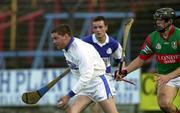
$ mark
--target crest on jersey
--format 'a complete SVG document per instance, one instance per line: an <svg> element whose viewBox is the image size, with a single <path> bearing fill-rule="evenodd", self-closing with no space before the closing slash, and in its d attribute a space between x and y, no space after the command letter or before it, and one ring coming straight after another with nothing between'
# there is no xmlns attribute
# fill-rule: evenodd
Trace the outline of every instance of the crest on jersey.
<svg viewBox="0 0 180 113"><path fill-rule="evenodd" d="M161 47L160 43L157 43L156 48L157 49L161 49Z"/></svg>
<svg viewBox="0 0 180 113"><path fill-rule="evenodd" d="M112 49L110 48L108 48L106 52L107 54L111 54L112 53Z"/></svg>
<svg viewBox="0 0 180 113"><path fill-rule="evenodd" d="M171 45L173 49L177 49L177 44L174 40L173 42L172 40Z"/></svg>

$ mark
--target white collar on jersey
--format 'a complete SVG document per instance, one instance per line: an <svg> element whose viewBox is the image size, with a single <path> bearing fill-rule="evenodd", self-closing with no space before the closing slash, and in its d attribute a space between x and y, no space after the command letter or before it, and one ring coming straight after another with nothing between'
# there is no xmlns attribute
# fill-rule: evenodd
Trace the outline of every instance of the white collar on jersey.
<svg viewBox="0 0 180 113"><path fill-rule="evenodd" d="M109 36L106 34L105 33L106 39L104 43L100 43L97 39L95 35L96 34L92 34L92 38L94 43L96 43L100 46L102 47L103 46L108 43L109 43Z"/></svg>

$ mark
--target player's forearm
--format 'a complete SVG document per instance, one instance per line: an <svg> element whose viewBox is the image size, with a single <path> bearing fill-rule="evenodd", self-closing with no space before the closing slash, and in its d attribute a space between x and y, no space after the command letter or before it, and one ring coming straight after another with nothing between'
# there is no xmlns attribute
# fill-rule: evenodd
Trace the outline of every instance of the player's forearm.
<svg viewBox="0 0 180 113"><path fill-rule="evenodd" d="M126 68L127 68L127 72L130 73L135 70L139 68L144 64L144 60L143 60L138 57L132 61Z"/></svg>
<svg viewBox="0 0 180 113"><path fill-rule="evenodd" d="M180 67L170 73L167 75L172 79L180 76Z"/></svg>

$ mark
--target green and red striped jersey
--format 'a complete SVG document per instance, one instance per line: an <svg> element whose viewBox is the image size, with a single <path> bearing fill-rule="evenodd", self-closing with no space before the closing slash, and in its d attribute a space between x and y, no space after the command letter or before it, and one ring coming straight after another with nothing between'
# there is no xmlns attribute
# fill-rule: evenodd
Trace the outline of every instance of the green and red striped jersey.
<svg viewBox="0 0 180 113"><path fill-rule="evenodd" d="M139 56L142 60L146 60L151 57L151 56L155 54L157 63L157 72L161 74L166 74L171 72L176 69L180 66L180 28L173 26L170 31L167 39L162 38L161 34L159 32L155 31L149 34L146 39L141 49Z"/></svg>

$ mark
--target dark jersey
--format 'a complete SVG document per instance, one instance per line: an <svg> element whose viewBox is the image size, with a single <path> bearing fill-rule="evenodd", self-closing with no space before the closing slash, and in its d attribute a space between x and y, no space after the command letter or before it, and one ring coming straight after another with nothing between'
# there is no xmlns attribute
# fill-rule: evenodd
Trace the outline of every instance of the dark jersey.
<svg viewBox="0 0 180 113"><path fill-rule="evenodd" d="M146 60L154 54L155 54L157 63L157 72L161 74L166 74L171 72L178 68L180 65L180 29L176 27L173 26L169 33L169 35L168 39L164 39L159 32L155 31L148 35L144 44L140 52L140 53L139 57L144 60Z"/></svg>

